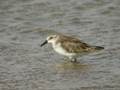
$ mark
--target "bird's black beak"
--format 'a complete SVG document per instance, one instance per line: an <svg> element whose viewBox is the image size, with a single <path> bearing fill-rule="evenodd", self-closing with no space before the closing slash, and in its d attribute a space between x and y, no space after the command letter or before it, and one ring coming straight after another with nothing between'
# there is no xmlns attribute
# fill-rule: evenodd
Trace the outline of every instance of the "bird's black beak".
<svg viewBox="0 0 120 90"><path fill-rule="evenodd" d="M48 41L46 40L40 45L41 47L48 43Z"/></svg>

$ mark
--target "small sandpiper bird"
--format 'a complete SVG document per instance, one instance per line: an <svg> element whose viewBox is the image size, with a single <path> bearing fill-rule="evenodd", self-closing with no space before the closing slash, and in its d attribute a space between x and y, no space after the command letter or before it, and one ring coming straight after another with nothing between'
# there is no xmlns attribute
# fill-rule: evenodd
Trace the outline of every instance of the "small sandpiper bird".
<svg viewBox="0 0 120 90"><path fill-rule="evenodd" d="M77 61L76 57L80 55L88 54L92 52L98 51L104 49L104 47L98 46L92 46L76 38L64 35L60 35L62 34L58 35L52 35L48 36L46 40L41 45L41 47L46 44L49 43L51 43L54 50L58 53L62 55L66 56L73 62L77 62Z"/></svg>

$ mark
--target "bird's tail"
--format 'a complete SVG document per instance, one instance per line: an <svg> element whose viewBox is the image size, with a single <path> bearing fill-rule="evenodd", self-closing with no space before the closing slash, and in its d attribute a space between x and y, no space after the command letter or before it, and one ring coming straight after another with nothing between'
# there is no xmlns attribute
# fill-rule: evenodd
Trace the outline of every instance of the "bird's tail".
<svg viewBox="0 0 120 90"><path fill-rule="evenodd" d="M98 46L94 46L91 48L95 51L99 51L104 49L104 47Z"/></svg>
<svg viewBox="0 0 120 90"><path fill-rule="evenodd" d="M97 46L92 47L96 50L103 50L104 48L105 47Z"/></svg>
<svg viewBox="0 0 120 90"><path fill-rule="evenodd" d="M93 46L90 48L89 49L91 52L103 50L104 48L105 47L97 46Z"/></svg>

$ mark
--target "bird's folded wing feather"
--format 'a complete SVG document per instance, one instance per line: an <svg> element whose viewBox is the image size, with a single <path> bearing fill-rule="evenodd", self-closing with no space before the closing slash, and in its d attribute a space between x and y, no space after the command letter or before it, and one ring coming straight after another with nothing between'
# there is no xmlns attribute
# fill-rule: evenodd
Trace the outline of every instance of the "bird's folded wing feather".
<svg viewBox="0 0 120 90"><path fill-rule="evenodd" d="M64 39L65 40L61 41L61 46L67 51L71 53L78 53L83 52L87 52L87 50L89 47L89 45L83 42L78 39L74 38L69 38L69 40L66 39L68 38Z"/></svg>

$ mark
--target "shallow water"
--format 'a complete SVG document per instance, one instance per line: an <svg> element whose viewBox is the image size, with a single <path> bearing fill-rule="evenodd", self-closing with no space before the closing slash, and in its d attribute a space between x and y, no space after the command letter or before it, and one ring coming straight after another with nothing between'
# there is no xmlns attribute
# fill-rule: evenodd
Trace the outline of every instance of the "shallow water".
<svg viewBox="0 0 120 90"><path fill-rule="evenodd" d="M119 90L120 88L120 0L0 0L0 90ZM81 38L81 39L88 43L92 45L104 46L105 50L81 57L77 58L80 63L72 63L68 61L65 61L63 56L57 54L52 50L51 45L47 45L41 49L40 45L45 39L49 35L55 33L62 33Z"/></svg>

